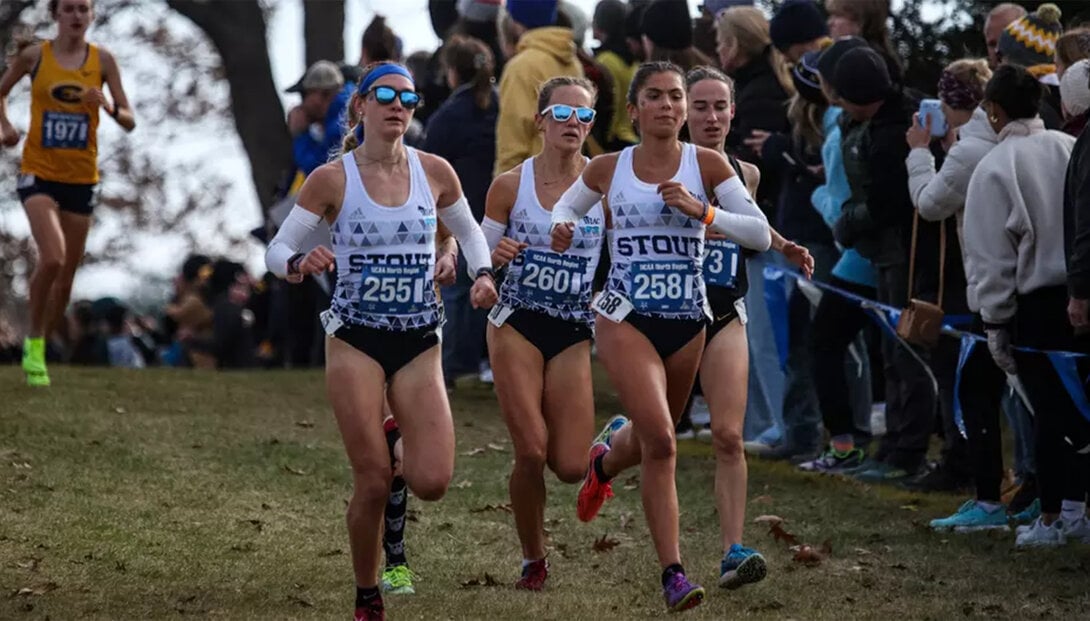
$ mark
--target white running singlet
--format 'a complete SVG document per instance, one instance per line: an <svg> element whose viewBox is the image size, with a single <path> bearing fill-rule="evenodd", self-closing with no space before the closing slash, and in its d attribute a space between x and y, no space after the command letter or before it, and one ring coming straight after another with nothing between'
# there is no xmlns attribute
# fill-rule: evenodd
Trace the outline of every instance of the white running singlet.
<svg viewBox="0 0 1090 621"><path fill-rule="evenodd" d="M337 283L331 302L331 310L346 324L399 331L428 327L439 324L441 313L434 286L435 240L437 228L436 204L415 148L406 147L411 189L407 201L399 207L382 206L373 201L365 189L352 152L345 154L342 161L346 176L345 196L338 218L331 227L332 249L336 259Z"/></svg>
<svg viewBox="0 0 1090 621"><path fill-rule="evenodd" d="M660 318L701 320L708 316L702 266L704 255L704 224L663 203L656 184L647 183L637 178L633 169L633 147L627 147L619 156L609 190L608 203L612 218L612 239L610 245L611 266L605 290L623 296L637 313ZM706 201L695 145L683 143L680 167L671 180L681 182L698 200Z"/></svg>
<svg viewBox="0 0 1090 621"><path fill-rule="evenodd" d="M592 325L594 314L590 307L593 281L599 260L605 232L604 212L601 203L596 204L575 227L573 240L570 249L562 254L551 251L551 213L542 206L536 193L533 158L523 161L516 200L510 212L505 235L517 242L528 244L510 264L500 292L500 304L506 307L528 309L567 321L577 321Z"/></svg>

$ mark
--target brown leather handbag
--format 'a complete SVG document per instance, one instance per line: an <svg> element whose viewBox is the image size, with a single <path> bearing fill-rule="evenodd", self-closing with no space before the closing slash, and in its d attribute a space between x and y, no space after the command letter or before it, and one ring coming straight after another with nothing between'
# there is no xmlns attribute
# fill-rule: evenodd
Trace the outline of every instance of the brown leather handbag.
<svg viewBox="0 0 1090 621"><path fill-rule="evenodd" d="M940 335L944 316L942 305L943 296L946 252L946 229L945 220L940 223L940 248L939 281L937 304L912 298L915 270L915 263L919 221L918 210L914 215L910 255L910 268L908 278L908 293L909 303L902 311L896 329L898 336L911 344L931 349L936 346Z"/></svg>

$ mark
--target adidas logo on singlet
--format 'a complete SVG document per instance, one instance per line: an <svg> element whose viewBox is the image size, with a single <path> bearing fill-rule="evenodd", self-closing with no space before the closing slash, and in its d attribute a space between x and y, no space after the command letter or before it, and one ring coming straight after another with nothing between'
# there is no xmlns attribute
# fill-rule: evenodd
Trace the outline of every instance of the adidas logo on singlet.
<svg viewBox="0 0 1090 621"><path fill-rule="evenodd" d="M610 200L611 203L615 203L624 202L625 198L623 192L619 192L613 196Z"/></svg>
<svg viewBox="0 0 1090 621"><path fill-rule="evenodd" d="M514 217L519 218L524 218L528 216L528 212L525 208L521 208L513 214Z"/></svg>

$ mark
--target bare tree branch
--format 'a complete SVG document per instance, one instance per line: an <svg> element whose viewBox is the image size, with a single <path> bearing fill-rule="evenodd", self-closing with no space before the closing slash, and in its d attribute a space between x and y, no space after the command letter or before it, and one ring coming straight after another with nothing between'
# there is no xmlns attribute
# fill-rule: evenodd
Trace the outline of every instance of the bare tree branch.
<svg viewBox="0 0 1090 621"><path fill-rule="evenodd" d="M344 59L344 31L345 23L344 0L303 0L304 12L304 27L306 67L320 60L339 62Z"/></svg>

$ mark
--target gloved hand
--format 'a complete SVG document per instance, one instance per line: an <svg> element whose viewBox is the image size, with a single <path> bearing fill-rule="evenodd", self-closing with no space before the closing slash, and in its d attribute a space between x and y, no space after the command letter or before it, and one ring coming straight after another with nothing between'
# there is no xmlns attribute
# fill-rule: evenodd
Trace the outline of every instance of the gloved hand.
<svg viewBox="0 0 1090 621"><path fill-rule="evenodd" d="M1017 375L1017 369L1013 355L1010 332L1003 328L986 329L988 347L993 359L999 368L1009 375Z"/></svg>

